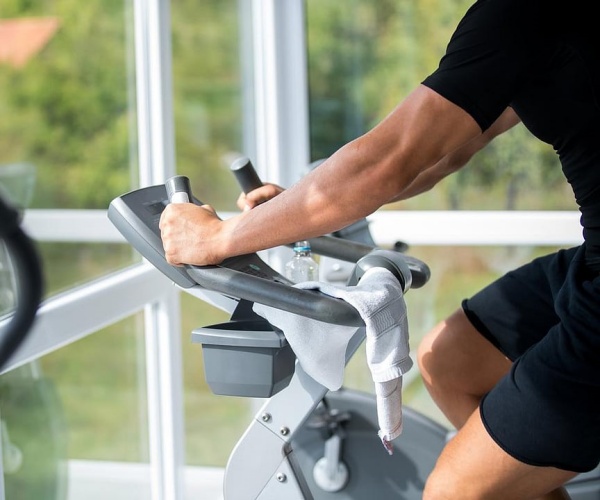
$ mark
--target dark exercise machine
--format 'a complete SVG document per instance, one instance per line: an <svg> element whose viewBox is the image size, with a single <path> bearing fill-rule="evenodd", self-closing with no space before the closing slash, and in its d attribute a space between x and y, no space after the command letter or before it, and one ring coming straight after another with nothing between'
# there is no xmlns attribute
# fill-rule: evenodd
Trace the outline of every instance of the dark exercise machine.
<svg viewBox="0 0 600 500"><path fill-rule="evenodd" d="M217 294L231 301L231 318L228 322L198 328L192 332L192 341L202 344L206 379L214 394L246 397L267 398L232 452L225 471L224 500L393 499L419 500L426 480L450 434L448 429L407 407L403 409L403 434L393 442L393 455L389 456L379 441L375 396L348 389L330 392L304 372L281 331L252 311L255 302L328 323L358 327L345 353L347 363L365 339L364 324L358 312L347 303L316 291L294 288L287 279L269 266L256 253L235 257L213 266L171 266L165 261L158 223L163 209L170 201L200 203L190 192L188 178L176 176L163 185L148 186L125 194L110 202L108 217L129 242L152 264L182 289L194 295ZM372 245L331 236L309 240L315 253L355 264L348 284L357 284L364 272L373 267L383 267L391 271L406 291L424 286L430 276L426 263L399 252L380 249ZM600 472L594 472L577 477L568 487L574 500L599 499ZM251 189L260 180L256 179L244 189Z"/></svg>
<svg viewBox="0 0 600 500"><path fill-rule="evenodd" d="M25 339L33 322L43 294L43 278L41 262L34 244L21 228L19 212L0 196L0 244L3 242L16 276L16 293L15 308L8 323L0 332L0 370Z"/></svg>
<svg viewBox="0 0 600 500"><path fill-rule="evenodd" d="M66 431L63 411L58 394L52 380L43 376L40 366L34 361L3 374L0 380L0 431L4 478L4 494L6 498L39 498L58 500L66 498L67 485L66 468ZM43 295L43 265L35 244L21 228L21 211L0 194L0 292L5 300L0 303L0 369L5 369L12 356L28 336ZM17 167L18 180L23 180L23 170Z"/></svg>

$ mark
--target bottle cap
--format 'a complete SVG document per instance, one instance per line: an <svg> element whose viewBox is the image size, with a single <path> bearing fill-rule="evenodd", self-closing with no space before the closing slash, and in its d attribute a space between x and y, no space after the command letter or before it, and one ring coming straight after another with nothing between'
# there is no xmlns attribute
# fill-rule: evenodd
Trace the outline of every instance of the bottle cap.
<svg viewBox="0 0 600 500"><path fill-rule="evenodd" d="M309 242L305 240L301 241L299 241L294 244L294 251L310 251L311 247Z"/></svg>

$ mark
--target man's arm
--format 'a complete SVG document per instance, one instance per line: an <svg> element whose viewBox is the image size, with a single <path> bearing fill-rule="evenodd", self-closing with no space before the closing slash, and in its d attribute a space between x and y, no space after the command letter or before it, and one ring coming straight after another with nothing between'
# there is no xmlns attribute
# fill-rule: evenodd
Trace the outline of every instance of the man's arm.
<svg viewBox="0 0 600 500"><path fill-rule="evenodd" d="M508 130L520 122L519 118L512 108L508 107L490 128L458 149L444 156L441 160L431 167L421 172L409 186L392 201L399 201L411 198L417 195L428 191L444 178L460 169L468 163L473 156L487 145L495 138Z"/></svg>
<svg viewBox="0 0 600 500"><path fill-rule="evenodd" d="M417 178L450 154L482 135L479 126L469 114L427 87L420 85L397 108L372 130L341 148L325 162L287 190L270 200L222 222L208 207L180 204L167 206L161 218L161 230L167 260L173 264L185 263L203 265L218 263L228 257L252 252L332 232L372 213L383 205L418 190L414 186L427 185L422 180L414 184Z"/></svg>
<svg viewBox="0 0 600 500"><path fill-rule="evenodd" d="M457 150L448 154L436 164L420 173L410 185L391 201L399 201L416 196L429 190L445 177L465 166L473 156L491 142L494 138L508 130L521 121L512 108L507 108L504 112L489 129ZM240 210L248 210L275 197L286 189L271 183L264 183L263 186L248 193L241 193L237 201Z"/></svg>

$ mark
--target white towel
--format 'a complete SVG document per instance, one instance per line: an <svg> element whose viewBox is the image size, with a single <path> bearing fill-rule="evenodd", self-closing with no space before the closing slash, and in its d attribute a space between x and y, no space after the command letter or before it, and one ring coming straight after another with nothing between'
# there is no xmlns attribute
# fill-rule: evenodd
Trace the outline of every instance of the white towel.
<svg viewBox="0 0 600 500"><path fill-rule="evenodd" d="M343 287L317 282L299 283L296 287L306 289L318 289L325 294L345 300L358 310L366 326L366 347L367 361L375 386L380 437L388 453L392 454L391 441L402 433L402 375L410 369L413 363L409 355L409 338L406 306L400 284L390 271L382 268L372 268L365 273L357 286ZM342 386L345 364L345 356L347 344L358 328L329 324L255 303L254 311L282 330L306 373L330 390L337 390Z"/></svg>

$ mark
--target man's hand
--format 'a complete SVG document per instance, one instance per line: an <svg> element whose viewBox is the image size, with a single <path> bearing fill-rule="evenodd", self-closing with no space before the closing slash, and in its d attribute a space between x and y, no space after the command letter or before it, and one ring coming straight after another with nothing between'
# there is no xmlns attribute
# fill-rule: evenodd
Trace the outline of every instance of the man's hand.
<svg viewBox="0 0 600 500"><path fill-rule="evenodd" d="M246 194L242 192L237 201L237 205L240 210L247 211L262 203L267 201L273 198L285 190L284 188L275 184L265 183L264 185Z"/></svg>
<svg viewBox="0 0 600 500"><path fill-rule="evenodd" d="M161 216L159 225L166 261L173 265L191 264L196 265L207 265L220 263L225 258L218 254L219 247L217 240L222 222L212 207L208 205L200 206L190 203L167 204Z"/></svg>

